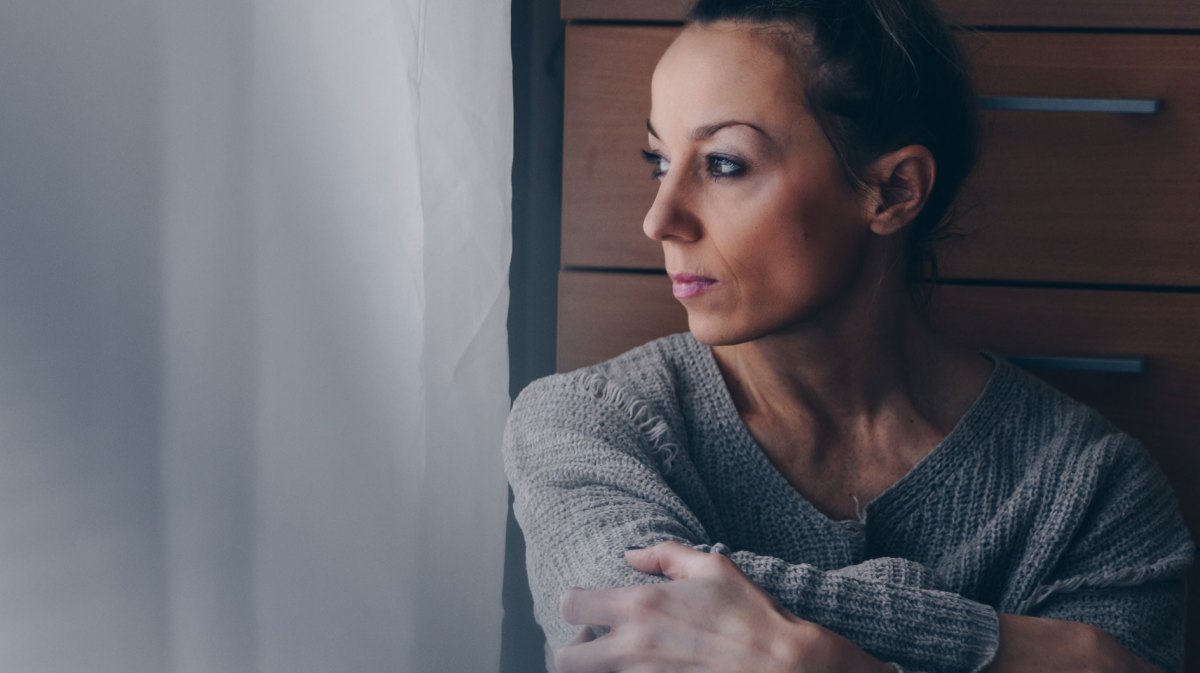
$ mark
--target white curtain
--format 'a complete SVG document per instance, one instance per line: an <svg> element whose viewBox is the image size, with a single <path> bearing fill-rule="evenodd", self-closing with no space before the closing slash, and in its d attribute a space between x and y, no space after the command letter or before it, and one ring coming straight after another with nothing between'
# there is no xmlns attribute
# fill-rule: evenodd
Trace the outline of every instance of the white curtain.
<svg viewBox="0 0 1200 673"><path fill-rule="evenodd" d="M16 266L1 251L0 363L6 366L0 476L7 487L0 528L0 670L177 673L476 673L498 669L507 495L498 446L508 406L506 326L512 144L509 3L462 0L117 0L97 5L15 0L2 11L0 152L1 203L4 245L32 241ZM45 306L26 294L30 283L47 284ZM75 177L52 184L43 162Z"/></svg>
<svg viewBox="0 0 1200 673"><path fill-rule="evenodd" d="M170 149L167 252L167 503L175 670L185 673L221 670L465 672L494 670L498 663L506 495L498 444L508 404L506 332L512 110L507 3L466 0L258 0L221 7L178 0L165 17L173 66L166 76Z"/></svg>

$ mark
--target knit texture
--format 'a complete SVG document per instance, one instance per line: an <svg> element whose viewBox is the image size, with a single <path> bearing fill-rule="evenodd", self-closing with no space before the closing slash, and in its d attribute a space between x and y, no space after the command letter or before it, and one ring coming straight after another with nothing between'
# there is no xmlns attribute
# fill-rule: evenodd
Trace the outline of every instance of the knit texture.
<svg viewBox="0 0 1200 673"><path fill-rule="evenodd" d="M1133 653L1169 672L1182 670L1185 602L1184 576L1195 550L1169 486L1144 448L1087 407L1000 359L980 396L949 435L909 473L863 508L859 520L835 522L807 502L769 461L740 419L709 348L686 333L660 339L596 366L539 379L514 402L504 439L505 470L515 495L514 512L526 538L528 572L537 620L546 633L548 652L564 645L578 631L558 615L559 596L570 586L593 589L668 581L633 570L622 558L624 549L671 540L729 557L750 578L795 615L836 631L881 660L926 673L978 671L992 661L998 642L998 612L1091 623L1109 633Z"/></svg>

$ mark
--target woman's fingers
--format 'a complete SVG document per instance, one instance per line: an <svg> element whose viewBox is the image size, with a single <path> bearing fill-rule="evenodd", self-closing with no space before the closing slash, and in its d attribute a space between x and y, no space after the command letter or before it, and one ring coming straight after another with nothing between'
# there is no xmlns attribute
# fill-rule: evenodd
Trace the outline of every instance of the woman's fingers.
<svg viewBox="0 0 1200 673"><path fill-rule="evenodd" d="M600 638L581 643L579 637L554 653L554 668L559 673L610 673L626 669L618 659L618 654L613 646L613 633ZM584 626L584 630L590 632L590 628Z"/></svg>
<svg viewBox="0 0 1200 673"><path fill-rule="evenodd" d="M567 623L575 625L594 625L611 626L637 619L641 613L661 606L661 585L644 585L591 591L575 588L569 589L560 597L560 614Z"/></svg>
<svg viewBox="0 0 1200 673"><path fill-rule="evenodd" d="M675 542L665 542L643 550L626 551L626 558L635 569L666 575L672 582L597 590L569 589L560 596L560 614L567 623L574 625L599 625L612 627L618 624L642 621L655 615L675 614L685 616L698 610L705 612L715 608L710 604L716 596L730 592L760 594L762 599L774 605L773 600L744 576L732 561L721 555L702 552Z"/></svg>
<svg viewBox="0 0 1200 673"><path fill-rule="evenodd" d="M596 637L595 633L590 626L584 625L572 640L568 642L566 646L571 646L585 643L594 640Z"/></svg>
<svg viewBox="0 0 1200 673"><path fill-rule="evenodd" d="M625 551L625 559L634 569L651 574L660 574L675 580L714 574L720 570L721 556L699 551L685 545L672 541L659 544L643 549Z"/></svg>
<svg viewBox="0 0 1200 673"><path fill-rule="evenodd" d="M735 673L793 669L790 651L779 643L795 635L797 621L779 608L772 598L746 578L731 560L721 555L698 551L677 543L665 543L626 555L631 565L641 571L662 573L674 581L599 590L568 589L560 599L560 613L567 624L608 626L613 630L605 636L585 642L583 633L555 653L555 664L560 673L628 673L640 666L653 670L687 670Z"/></svg>
<svg viewBox="0 0 1200 673"><path fill-rule="evenodd" d="M641 571L663 573L674 580L652 584L590 591L570 589L561 597L560 612L565 621L574 625L599 625L611 627L610 633L590 641L584 633L555 653L555 664L560 673L632 673L636 671L684 671L727 673L812 670L847 672L881 670L883 665L847 640L820 627L796 618L778 605L774 599L746 577L728 557L694 550L678 543L665 543L637 552L626 553L630 564Z"/></svg>
<svg viewBox="0 0 1200 673"><path fill-rule="evenodd" d="M657 623L648 628L624 627L588 642L569 644L554 653L555 670L559 673L632 673L636 671L672 671L693 670L693 662L713 659L703 651L698 651L693 632L679 624ZM753 666L744 670L759 670Z"/></svg>

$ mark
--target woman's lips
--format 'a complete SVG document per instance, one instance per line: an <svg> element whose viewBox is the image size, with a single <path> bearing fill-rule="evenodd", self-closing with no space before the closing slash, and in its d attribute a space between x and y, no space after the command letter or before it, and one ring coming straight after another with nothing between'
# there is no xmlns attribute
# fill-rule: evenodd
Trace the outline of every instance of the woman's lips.
<svg viewBox="0 0 1200 673"><path fill-rule="evenodd" d="M718 282L716 279L690 274L671 274L673 294L675 298L680 300L695 297L706 291L712 286Z"/></svg>

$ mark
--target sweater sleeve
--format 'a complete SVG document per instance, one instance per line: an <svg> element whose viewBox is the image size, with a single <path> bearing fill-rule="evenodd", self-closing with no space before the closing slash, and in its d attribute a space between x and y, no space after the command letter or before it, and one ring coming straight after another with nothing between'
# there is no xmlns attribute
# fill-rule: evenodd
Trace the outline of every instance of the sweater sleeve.
<svg viewBox="0 0 1200 673"><path fill-rule="evenodd" d="M1020 614L1085 623L1099 627L1136 655L1170 673L1183 669L1186 602L1185 576L1193 560L1194 546L1168 483L1144 447L1124 434L1107 435L1085 454L1096 464L1103 465L1076 531L1053 571L1015 611Z"/></svg>
<svg viewBox="0 0 1200 673"><path fill-rule="evenodd" d="M918 583L898 583L900 577L861 577L842 570L822 571L806 564L790 564L775 558L739 551L729 555L746 576L766 590L796 615L837 632L879 659L901 665L906 670L936 673L943 671L978 671L991 662L998 646L998 614L992 607L952 593L923 587Z"/></svg>
<svg viewBox="0 0 1200 673"><path fill-rule="evenodd" d="M639 425L638 418L609 399L590 394L564 375L536 381L514 402L504 441L506 473L514 492L514 512L526 538L527 567L537 620L546 633L549 647L557 649L571 639L575 631L558 614L559 596L570 587L597 589L665 581L633 570L622 557L627 546L645 547L668 540L729 556L748 577L796 615L839 633L880 659L928 673L978 671L991 661L998 643L998 615L993 608L952 593L885 582L847 572L830 571L743 551L734 552L711 538L699 520L663 478L651 439L656 434Z"/></svg>

